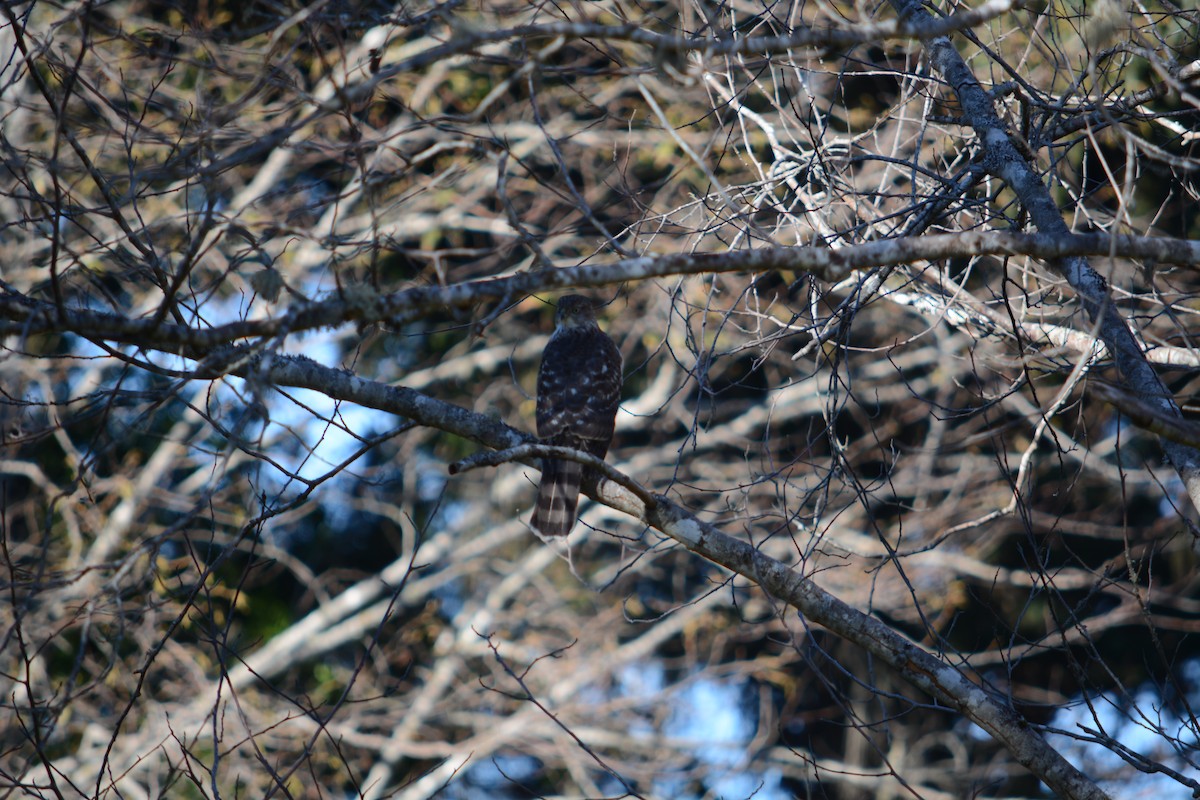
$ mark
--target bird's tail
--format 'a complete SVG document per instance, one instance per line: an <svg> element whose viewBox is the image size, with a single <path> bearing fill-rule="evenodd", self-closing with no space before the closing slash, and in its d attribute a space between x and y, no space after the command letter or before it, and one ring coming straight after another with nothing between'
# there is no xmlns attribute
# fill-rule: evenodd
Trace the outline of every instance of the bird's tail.
<svg viewBox="0 0 1200 800"><path fill-rule="evenodd" d="M536 506L530 521L530 527L547 538L566 536L574 526L583 471L582 465L573 461L546 459L543 463Z"/></svg>

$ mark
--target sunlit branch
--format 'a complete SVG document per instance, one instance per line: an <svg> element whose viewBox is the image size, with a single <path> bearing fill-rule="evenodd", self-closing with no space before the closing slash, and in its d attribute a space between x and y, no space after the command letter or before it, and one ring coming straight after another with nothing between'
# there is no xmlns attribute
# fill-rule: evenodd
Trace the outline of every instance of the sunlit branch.
<svg viewBox="0 0 1200 800"><path fill-rule="evenodd" d="M1047 262L1084 255L1106 255L1187 266L1200 266L1200 242L1165 238L1099 234L1022 234L982 231L875 241L834 250L824 247L773 247L724 253L675 254L624 259L608 264L591 264L527 272L506 277L408 289L388 294L375 294L365 286L293 308L273 319L243 321L203 328L157 323L152 319L132 319L116 314L74 307L61 319L53 303L34 300L11 290L0 293L0 335L28 336L54 332L73 332L87 338L132 344L201 359L210 349L250 338L265 338L352 323L403 324L449 307L462 308L524 296L584 287L598 287L669 276L781 270L808 274L823 281L838 281L858 269L984 255L1031 256Z"/></svg>

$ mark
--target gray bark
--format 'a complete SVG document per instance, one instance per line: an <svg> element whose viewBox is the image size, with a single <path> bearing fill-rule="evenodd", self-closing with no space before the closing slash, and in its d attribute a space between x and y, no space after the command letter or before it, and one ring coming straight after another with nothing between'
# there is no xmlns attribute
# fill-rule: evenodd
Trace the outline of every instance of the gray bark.
<svg viewBox="0 0 1200 800"><path fill-rule="evenodd" d="M996 113L991 99L945 34L922 39L932 69L942 76L960 102L964 118L978 135L984 169L1004 181L1014 192L1039 232L1062 238L1070 237L1071 233L1046 186L1010 138L1010 132ZM1065 278L1078 295L1099 336L1113 356L1124 386L1169 417L1183 417L1180 408L1149 362L1129 327L1111 302L1106 281L1081 254L1047 259L1047 265ZM1194 506L1200 509L1200 452L1192 447L1160 438L1164 452L1181 479ZM926 11L918 0L889 0L900 18L919 29L935 30L936 19Z"/></svg>

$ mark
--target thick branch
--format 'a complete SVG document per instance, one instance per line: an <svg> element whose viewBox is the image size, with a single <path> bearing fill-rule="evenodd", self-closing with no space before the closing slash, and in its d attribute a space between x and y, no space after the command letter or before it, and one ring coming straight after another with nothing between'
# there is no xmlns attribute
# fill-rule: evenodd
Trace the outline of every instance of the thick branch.
<svg viewBox="0 0 1200 800"><path fill-rule="evenodd" d="M708 37L673 36L655 32L638 23L611 25L588 22L557 22L502 29L463 30L450 42L426 50L380 69L373 77L346 94L351 99L369 94L382 82L397 75L422 69L456 55L473 52L488 43L512 40L548 40L560 37L585 40L624 41L652 47L658 53L698 52L713 56L743 53L781 53L800 48L845 48L882 40L919 38L938 35L979 25L1011 10L1015 4L1012 0L989 0L977 8L961 11L938 20L916 25L904 19L854 24L838 27L819 28L799 26L785 35L771 36L745 36L727 32Z"/></svg>
<svg viewBox="0 0 1200 800"><path fill-rule="evenodd" d="M875 619L843 603L794 570L686 514L665 497L657 497L653 506L644 506L628 489L614 481L602 482L595 497L610 506L634 514L697 553L761 585L771 595L797 608L806 618L859 645L887 663L909 682L963 714L997 738L1032 772L1066 798L1105 798L1103 793L1056 752L1012 710L983 691L958 672ZM333 397L398 414L498 449L512 448L532 438L498 421L434 399L413 390L376 383L300 358L275 357L244 370L276 384L319 390ZM506 455L538 455L542 449ZM576 457L572 453L555 451L555 455Z"/></svg>
<svg viewBox="0 0 1200 800"><path fill-rule="evenodd" d="M442 430L499 450L510 448L536 441L533 437L492 418L474 413L406 387L388 385L360 378L352 373L327 367L304 357L286 356L261 356L232 371L233 374L270 384L315 390L333 398L400 415L420 425Z"/></svg>
<svg viewBox="0 0 1200 800"><path fill-rule="evenodd" d="M773 596L797 608L808 619L857 644L884 661L915 686L964 715L996 737L1024 765L1063 797L1098 800L1107 796L1062 758L1014 711L965 678L962 674L873 618L845 604L796 571L687 514L665 497L657 496L647 505L626 486L634 483L626 478L620 481L602 481L592 496L612 507L638 517L700 555L755 582ZM393 387L359 378L350 373L325 367L305 358L272 356L247 361L237 368L237 374L280 385L313 389L335 398L398 414L427 426L450 432L498 450L533 443L532 437L491 418L483 416L403 387ZM534 456L543 452L538 446L503 456ZM569 450L552 450L555 455L583 459Z"/></svg>
<svg viewBox="0 0 1200 800"><path fill-rule="evenodd" d="M781 270L810 274L824 281L838 281L857 269L983 255L1026 255L1048 261L1086 254L1111 255L1177 265L1200 266L1200 242L1163 238L1068 233L1065 228L1053 234L1023 234L983 231L883 240L832 250L825 247L776 247L712 254L676 254L630 258L610 263L531 271L501 278L408 289L379 296L363 288L292 308L274 319L240 321L201 329L79 308L61 316L53 304L34 300L13 291L0 293L0 336L71 332L93 339L140 346L200 359L217 347L252 338L268 338L351 323L367 324L380 322L400 325L447 307L468 308L484 302L503 302L513 298L580 287L598 287L667 276ZM1110 310L1113 321L1130 341L1122 351L1129 359L1128 347L1145 362L1116 310ZM1102 287L1104 281L1088 269ZM1109 348L1118 351L1107 337Z"/></svg>
<svg viewBox="0 0 1200 800"><path fill-rule="evenodd" d="M980 138L983 166L1013 189L1037 230L1055 238L1069 236L1070 232L1044 183L1010 138L1008 130L995 111L992 98L979 83L948 37L942 35L923 40L932 68L943 76L959 100L963 113ZM1169 417L1181 417L1182 412L1150 364L1127 324L1110 300L1106 282L1079 253L1063 254L1049 259L1049 266L1065 277L1079 296L1100 337L1113 357L1125 387L1140 394ZM1163 449L1185 485L1194 506L1200 509L1200 449L1160 438ZM889 0L900 17L918 28L939 24L922 6L921 0Z"/></svg>
<svg viewBox="0 0 1200 800"><path fill-rule="evenodd" d="M858 645L893 668L904 679L984 728L1022 764L1063 798L1105 800L1108 795L1058 753L1029 724L1006 704L966 678L961 672L905 638L875 618L845 604L790 567L692 517L663 496L656 506L647 512L645 521L683 544L693 552L757 583L770 595L796 608L809 620Z"/></svg>

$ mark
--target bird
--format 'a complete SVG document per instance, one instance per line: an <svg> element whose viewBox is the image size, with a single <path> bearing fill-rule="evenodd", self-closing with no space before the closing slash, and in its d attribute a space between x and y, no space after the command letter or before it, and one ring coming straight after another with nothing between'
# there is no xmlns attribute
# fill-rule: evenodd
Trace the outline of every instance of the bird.
<svg viewBox="0 0 1200 800"><path fill-rule="evenodd" d="M622 355L613 340L599 328L596 319L596 308L591 298L575 294L562 296L556 305L555 328L544 350L538 376L536 418L538 435L543 444L574 448L604 459L612 440L622 384ZM580 488L587 473L579 462L557 459L543 459L536 505L528 525L543 537L565 537L575 525Z"/></svg>

